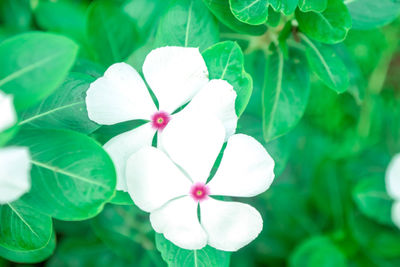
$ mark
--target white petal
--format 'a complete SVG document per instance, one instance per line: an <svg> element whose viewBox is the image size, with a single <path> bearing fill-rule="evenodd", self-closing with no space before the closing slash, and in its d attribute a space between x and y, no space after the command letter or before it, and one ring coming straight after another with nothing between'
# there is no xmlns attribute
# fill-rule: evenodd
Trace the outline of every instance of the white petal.
<svg viewBox="0 0 400 267"><path fill-rule="evenodd" d="M10 95L4 94L1 90L0 93L0 132L9 128L15 124L17 120L17 117L16 112L14 108L13 101L13 97Z"/></svg>
<svg viewBox="0 0 400 267"><path fill-rule="evenodd" d="M104 149L108 152L115 166L117 175L117 182L116 189L118 190L127 191L126 179L125 177L126 163L129 157L138 151L142 148L146 146L151 146L155 133L155 131L149 122L143 125L138 127L133 130L123 133L111 139L104 145Z"/></svg>
<svg viewBox="0 0 400 267"><path fill-rule="evenodd" d="M190 194L191 182L184 175L174 164L165 153L153 147L145 147L130 157L127 162L126 175L126 180L129 194L136 205L144 211L151 212L160 207L172 199L181 196Z"/></svg>
<svg viewBox="0 0 400 267"><path fill-rule="evenodd" d="M229 139L220 165L215 175L209 183L210 193L212 195L234 196L241 197L248 197L257 195L267 190L273 181L274 177L274 161L262 145L252 137L242 134L236 134Z"/></svg>
<svg viewBox="0 0 400 267"><path fill-rule="evenodd" d="M0 204L2 204L14 201L30 190L31 184L30 175L31 165L29 151L26 147L8 147L0 149Z"/></svg>
<svg viewBox="0 0 400 267"><path fill-rule="evenodd" d="M399 228L400 228L400 201L396 201L398 202L394 202L392 206L391 215L393 223Z"/></svg>
<svg viewBox="0 0 400 267"><path fill-rule="evenodd" d="M140 119L146 119L150 120L152 114L154 114L157 110L155 105L144 82L136 70L126 63L116 63L109 67L103 76L92 83L87 92L86 102L89 118L94 122L105 125L109 125L131 120Z"/></svg>
<svg viewBox="0 0 400 267"><path fill-rule="evenodd" d="M217 117L223 124L225 128L226 134L226 140L235 133L238 118L236 114L235 107L235 101L237 95L232 86L227 82L223 80L212 80L197 94L196 94L189 104L180 112L195 112Z"/></svg>
<svg viewBox="0 0 400 267"><path fill-rule="evenodd" d="M179 247L190 250L201 249L207 244L207 236L200 224L198 219L197 212L198 203L194 201L191 197L187 196L174 200L173 200L161 208L151 213L150 218L151 223L155 231L159 233L163 233L166 239L167 239Z"/></svg>
<svg viewBox="0 0 400 267"><path fill-rule="evenodd" d="M400 154L397 154L392 160L389 165L386 172L386 185L387 191L390 196L395 199L400 200Z"/></svg>
<svg viewBox="0 0 400 267"><path fill-rule="evenodd" d="M193 116L197 114L190 113L174 116L162 133L159 136L159 147L168 154L173 161L183 169L194 182L206 182L215 161L221 149L224 142L225 134L224 128L220 121L215 117L199 116Z"/></svg>
<svg viewBox="0 0 400 267"><path fill-rule="evenodd" d="M237 202L231 202L221 201L210 198L200 203L201 219L201 223L208 236L208 244L217 249L227 251L235 251L247 245L257 237L261 231L263 226L263 222L260 214L256 209L249 205Z"/></svg>
<svg viewBox="0 0 400 267"><path fill-rule="evenodd" d="M147 82L159 101L160 110L171 113L186 103L201 89L208 83L208 73L206 65L202 56L197 48L173 47L163 47L151 51L147 56L143 65L143 73Z"/></svg>

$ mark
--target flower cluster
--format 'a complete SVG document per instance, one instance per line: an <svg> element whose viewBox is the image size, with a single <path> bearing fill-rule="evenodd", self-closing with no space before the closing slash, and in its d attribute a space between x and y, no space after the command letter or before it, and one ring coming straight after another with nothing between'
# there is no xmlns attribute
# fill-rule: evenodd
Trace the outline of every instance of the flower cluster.
<svg viewBox="0 0 400 267"><path fill-rule="evenodd" d="M15 201L24 194L30 190L30 175L31 163L28 149L24 147L16 147L12 147L0 148L0 204L3 204ZM0 91L0 134L14 125L17 121L17 117L13 103L13 97Z"/></svg>
<svg viewBox="0 0 400 267"><path fill-rule="evenodd" d="M207 244L218 249L228 251L236 251L256 238L262 229L263 222L260 213L249 205L234 201L230 201L230 197L251 197L259 194L268 189L274 178L274 162L263 146L252 137L241 134L235 134L237 122L235 107L236 94L231 85L223 80L209 80L206 64L197 48L163 47L152 51L146 58L143 67L143 74L157 101L153 102L151 95L138 72L125 63L118 63L111 66L102 77L91 84L88 90L86 100L89 117L97 123L107 125L138 119L147 120L146 124L111 139L104 147L109 153L116 167L117 173L117 189L127 191L136 205L143 210L150 213L150 221L155 231L163 234L168 240L185 249L200 249ZM151 145L157 132L157 148ZM213 168L219 164L218 170L210 178ZM224 154L221 160L217 160L220 153Z"/></svg>

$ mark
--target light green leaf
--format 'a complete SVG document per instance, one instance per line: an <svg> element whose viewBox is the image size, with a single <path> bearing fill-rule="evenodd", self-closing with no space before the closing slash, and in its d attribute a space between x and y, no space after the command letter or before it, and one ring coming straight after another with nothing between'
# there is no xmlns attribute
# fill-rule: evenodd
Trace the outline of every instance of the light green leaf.
<svg viewBox="0 0 400 267"><path fill-rule="evenodd" d="M247 24L242 22L235 18L230 9L229 0L202 0L210 10L219 21L231 29L237 32L246 34L257 35L261 35L266 32L267 28L265 25L260 25L256 26Z"/></svg>
<svg viewBox="0 0 400 267"><path fill-rule="evenodd" d="M304 12L313 11L318 12L322 12L326 9L328 4L328 0L299 0L299 6L300 10Z"/></svg>
<svg viewBox="0 0 400 267"><path fill-rule="evenodd" d="M88 118L85 101L86 90L89 88L90 83L94 81L94 78L85 74L75 73L71 73L60 87L52 94L33 107L23 112L20 116L20 126L32 128L42 128L69 129L88 134L99 128L100 127Z"/></svg>
<svg viewBox="0 0 400 267"><path fill-rule="evenodd" d="M41 261L50 256L54 249L55 245L55 240L53 232L52 222L51 218L35 210L27 203L21 200L19 200L14 202L2 205L0 205L0 256L4 257L10 260L29 263L37 262Z"/></svg>
<svg viewBox="0 0 400 267"><path fill-rule="evenodd" d="M352 1L346 1L346 4L349 10L353 20L353 29L357 29L364 30L371 29L383 26L393 21L399 16L400 12L400 2L393 0L354 0Z"/></svg>
<svg viewBox="0 0 400 267"><path fill-rule="evenodd" d="M71 40L63 36L48 33L32 32L18 35L5 41L0 44L0 90L14 95L16 108L21 109L28 107L47 96L61 84L75 60L78 49L77 45Z"/></svg>
<svg viewBox="0 0 400 267"><path fill-rule="evenodd" d="M307 267L347 267L346 259L342 252L331 242L329 238L321 236L316 236L307 240L299 245L294 251L290 257L289 264L290 267L298 267L302 266Z"/></svg>
<svg viewBox="0 0 400 267"><path fill-rule="evenodd" d="M359 209L364 215L381 223L389 225L393 225L391 217L391 211L393 202L390 196L386 192L384 180L379 176L377 177L373 177L366 179L361 180L353 190L353 198Z"/></svg>
<svg viewBox="0 0 400 267"><path fill-rule="evenodd" d="M303 55L300 51L293 49L289 51L289 59L285 60L283 54L279 48L274 47L272 55L269 56L265 74L265 81L262 98L264 139L268 142L285 134L291 130L299 121L303 115L307 104L310 90L310 81L308 69L306 67L305 59Z"/></svg>
<svg viewBox="0 0 400 267"><path fill-rule="evenodd" d="M179 1L172 1L167 11L161 19L156 36L156 42L157 46L162 46L171 45L187 47L199 47L201 51L218 41L219 37L218 25L215 19L201 0L181 0Z"/></svg>
<svg viewBox="0 0 400 267"><path fill-rule="evenodd" d="M131 53L137 45L138 35L135 24L129 16L118 7L111 2L103 1L95 1L89 8L87 18L87 34L88 40L91 46L96 53L98 61L107 66L125 60Z"/></svg>
<svg viewBox="0 0 400 267"><path fill-rule="evenodd" d="M268 0L230 0L230 5L232 12L237 19L241 21L249 24L256 25L262 24L266 22L268 18Z"/></svg>
<svg viewBox="0 0 400 267"><path fill-rule="evenodd" d="M156 234L156 244L157 248L161 253L162 257L169 267L177 267L200 266L209 266L228 267L230 262L230 254L232 253L217 250L213 248L208 246L200 250L188 250L182 249L176 246L172 243L166 239L160 234Z"/></svg>
<svg viewBox="0 0 400 267"><path fill-rule="evenodd" d="M299 24L300 30L313 39L320 42L330 44L334 44L343 41L352 25L351 17L347 8L345 4L340 0L328 0L328 5L326 9L321 13L315 12L301 12L300 10L296 10L296 18Z"/></svg>
<svg viewBox="0 0 400 267"><path fill-rule="evenodd" d="M277 11L279 11L288 16L289 15L293 13L296 9L299 0L268 0L271 6Z"/></svg>
<svg viewBox="0 0 400 267"><path fill-rule="evenodd" d="M222 79L228 81L234 88L237 94L236 105L236 112L239 117L242 114L246 107L251 96L253 86L251 77L244 69L244 59L242 50L236 42L226 41L214 45L203 52L203 56L205 60L209 73L209 79Z"/></svg>
<svg viewBox="0 0 400 267"><path fill-rule="evenodd" d="M300 34L301 37L306 46L306 53L308 62L311 68L319 78L322 82L330 88L338 93L343 93L348 89L349 85L349 74L347 69L340 57L339 58L334 49L327 45L324 45L313 41L303 34Z"/></svg>
<svg viewBox="0 0 400 267"><path fill-rule="evenodd" d="M24 201L33 207L48 215L61 220L81 220L95 216L101 211L105 203L113 196L116 182L115 171L112 161L99 144L87 136L75 132L62 130L44 130L28 129L20 132L10 143L14 145L29 147L32 159L32 187L30 192L22 197Z"/></svg>

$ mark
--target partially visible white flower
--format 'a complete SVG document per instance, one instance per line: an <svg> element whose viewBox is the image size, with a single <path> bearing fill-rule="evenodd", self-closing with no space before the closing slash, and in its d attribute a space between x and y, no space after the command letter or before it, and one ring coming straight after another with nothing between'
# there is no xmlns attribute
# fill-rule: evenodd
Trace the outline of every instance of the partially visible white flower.
<svg viewBox="0 0 400 267"><path fill-rule="evenodd" d="M0 149L0 204L3 204L15 201L19 198L24 194L30 190L31 185L30 176L31 164L29 152L28 148L24 147L7 147Z"/></svg>
<svg viewBox="0 0 400 267"><path fill-rule="evenodd" d="M149 122L135 129L116 136L104 145L105 150L110 154L117 171L117 189L127 191L125 175L126 162L129 156L144 146L150 146L156 131L160 137L162 131L170 121L184 113L188 113L217 116L224 124L226 131L226 139L236 131L237 117L235 111L235 104L236 94L231 85L223 80L209 80L207 68L203 58L197 48L171 47L163 47L151 51L144 61L143 72L145 79L160 104L158 109L153 101L145 83L135 69L124 63L118 63L109 67L103 76L91 84L87 92L86 102L89 118L99 124L110 125L126 121L141 119ZM190 101L190 103L181 111L175 114L174 112Z"/></svg>
<svg viewBox="0 0 400 267"><path fill-rule="evenodd" d="M392 160L390 163L386 172L386 186L388 194L392 197L395 201L392 207L392 219L395 224L400 228L400 154L397 154Z"/></svg>
<svg viewBox="0 0 400 267"><path fill-rule="evenodd" d="M166 238L178 246L190 250L200 249L207 244L218 249L226 251L235 251L246 245L256 238L262 229L263 223L261 216L258 211L249 205L238 202L217 200L212 196L251 197L260 194L269 188L274 178L274 162L263 146L250 136L239 134L232 135L228 140L219 168L211 181L207 182L214 163L223 145L225 137L225 129L219 121L212 117L188 117L183 116L173 121L165 128L161 140L161 148L147 147L143 148L128 159L126 172L128 191L135 204L143 210L150 213L150 220L155 232L163 233ZM200 208L200 220L198 216L198 208Z"/></svg>
<svg viewBox="0 0 400 267"><path fill-rule="evenodd" d="M13 97L4 93L0 90L0 132L5 130L9 128L15 124L17 120L16 112L14 108L13 101Z"/></svg>

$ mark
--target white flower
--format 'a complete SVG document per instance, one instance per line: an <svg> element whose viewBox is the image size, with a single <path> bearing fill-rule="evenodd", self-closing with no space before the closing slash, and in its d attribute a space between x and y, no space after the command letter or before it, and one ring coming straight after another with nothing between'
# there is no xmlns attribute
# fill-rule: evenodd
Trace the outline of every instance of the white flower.
<svg viewBox="0 0 400 267"><path fill-rule="evenodd" d="M221 80L209 80L207 68L203 58L197 48L170 47L163 47L151 51L146 58L143 67L143 73L147 83L158 100L159 107L158 110L144 82L136 70L124 63L117 63L108 68L104 75L91 84L87 92L86 102L89 118L98 124L109 125L131 120L143 119L149 122L135 129L119 135L113 138L105 144L104 148L110 155L116 167L117 175L117 189L126 191L125 169L127 158L142 147L151 145L156 131L159 136L161 132L171 120L183 113L193 113L212 114L220 119L224 123L227 138L235 132L237 121L235 110L236 93L228 82ZM191 101L180 113L173 114L176 110Z"/></svg>
<svg viewBox="0 0 400 267"><path fill-rule="evenodd" d="M397 154L392 160L388 167L387 171L386 172L386 186L388 194L392 197L395 201L392 207L392 219L395 224L400 228L400 154Z"/></svg>
<svg viewBox="0 0 400 267"><path fill-rule="evenodd" d="M30 189L30 172L31 166L29 152L27 148L21 147L9 147L0 149L0 204L8 203L16 200ZM13 103L13 96L7 95L0 91L0 132L9 128L15 124L17 120L17 118Z"/></svg>
<svg viewBox="0 0 400 267"><path fill-rule="evenodd" d="M256 238L261 231L263 223L259 212L249 205L237 202L216 200L213 196L251 197L259 194L268 189L274 178L274 162L262 145L250 136L239 134L232 135L228 140L219 168L211 181L207 182L214 163L224 143L225 131L221 123L214 117L187 117L183 116L170 122L163 132L160 149L149 147L142 148L128 159L126 172L128 191L135 204L143 210L150 213L150 220L155 232L163 233L166 238L178 246L190 250L200 249L207 244L218 249L226 251L236 251ZM198 207L200 207L200 222L198 216Z"/></svg>
<svg viewBox="0 0 400 267"><path fill-rule="evenodd" d="M1 132L9 128L15 124L17 120L17 118L13 103L13 97L4 93L0 90L0 132Z"/></svg>

